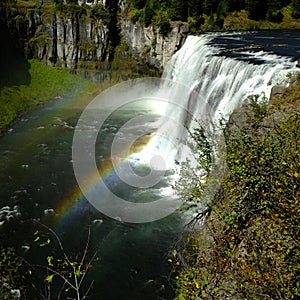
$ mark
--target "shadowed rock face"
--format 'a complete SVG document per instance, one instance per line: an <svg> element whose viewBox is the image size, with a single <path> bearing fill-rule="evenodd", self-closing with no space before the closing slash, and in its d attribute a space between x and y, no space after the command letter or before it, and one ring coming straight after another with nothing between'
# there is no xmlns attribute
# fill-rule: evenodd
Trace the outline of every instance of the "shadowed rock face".
<svg viewBox="0 0 300 300"><path fill-rule="evenodd" d="M0 19L0 38L1 42L0 51L0 88L4 86L23 85L29 84L30 80L29 68L29 64L25 58L22 48L17 46L14 36L10 35L7 27L5 23Z"/></svg>

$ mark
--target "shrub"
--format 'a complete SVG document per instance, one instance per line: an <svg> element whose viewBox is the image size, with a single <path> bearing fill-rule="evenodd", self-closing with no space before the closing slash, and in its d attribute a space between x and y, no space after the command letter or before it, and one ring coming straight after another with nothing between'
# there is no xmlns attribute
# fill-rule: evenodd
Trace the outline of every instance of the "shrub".
<svg viewBox="0 0 300 300"><path fill-rule="evenodd" d="M267 20L273 22L278 23L282 22L284 16L282 12L280 11L268 11L267 16Z"/></svg>
<svg viewBox="0 0 300 300"><path fill-rule="evenodd" d="M135 21L143 21L144 11L143 9L133 9L129 12L129 16L133 21L137 22Z"/></svg>
<svg viewBox="0 0 300 300"><path fill-rule="evenodd" d="M241 123L239 117L233 118L224 131L227 144L227 160L228 170L223 180L221 188L208 207L196 219L203 221L201 217L207 216L202 229L189 232L183 242L177 246L177 257L172 259L174 266L181 265L176 278L177 299L215 298L260 299L298 299L300 295L300 241L298 232L300 221L300 113L290 109L285 113L265 103L258 104L255 96L249 107L244 110L245 122ZM294 103L296 108L299 98L287 106ZM295 92L289 91L295 98ZM299 90L299 85L293 88Z"/></svg>
<svg viewBox="0 0 300 300"><path fill-rule="evenodd" d="M110 19L109 13L107 9L105 9L105 8L101 2L99 3L98 3L92 7L90 13L90 17L94 19L100 19L107 23L109 23Z"/></svg>
<svg viewBox="0 0 300 300"><path fill-rule="evenodd" d="M169 33L171 28L170 23L170 21L168 13L166 11L160 10L154 18L154 24L159 27L159 32L164 36L165 36Z"/></svg>

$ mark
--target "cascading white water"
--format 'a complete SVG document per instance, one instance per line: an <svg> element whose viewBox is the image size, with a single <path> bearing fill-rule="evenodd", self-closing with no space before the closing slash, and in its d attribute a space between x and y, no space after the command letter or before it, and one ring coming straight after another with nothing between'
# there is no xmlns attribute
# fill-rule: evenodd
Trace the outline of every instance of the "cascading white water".
<svg viewBox="0 0 300 300"><path fill-rule="evenodd" d="M286 85L288 82L286 75L295 68L295 64L288 59L261 51L257 53L252 53L252 56L263 59L268 62L259 65L222 56L217 56L221 50L208 44L214 37L214 35L206 35L202 37L189 36L181 50L175 54L167 66L163 75L164 78L175 81L196 89L200 96L194 104L195 112L195 117L204 104L209 104L213 110L216 117L222 116L227 117L231 114L233 110L246 100L248 96L256 94L261 95L262 93L269 98L272 86L277 84ZM187 94L186 100L189 99Z"/></svg>
<svg viewBox="0 0 300 300"><path fill-rule="evenodd" d="M179 125L177 130L173 125L173 121L169 124L165 121L165 117L175 119L182 125L191 124L188 126L193 126L191 122L186 122L186 111L192 112L193 118L198 119L202 119L206 114L210 114L210 120L216 122L222 118L226 120L230 115L234 109L241 105L251 95L259 95L269 98L272 86L277 85L286 85L288 82L287 74L295 70L295 63L286 57L282 57L262 51L253 53L249 52L246 55L251 56L257 60L262 60L262 64L255 64L245 61L219 55L221 49L213 46L209 43L216 37L215 33L201 36L189 36L181 49L175 54L167 65L162 76L165 80L157 93L158 97L168 95L169 99L176 99L180 108L174 107L174 102L163 110L161 106L158 109L164 117L158 130L157 133L141 154L145 156L150 152L158 153L167 161L172 163L177 157L178 149L172 150L171 145L182 138L182 127ZM167 145L165 138L160 138L167 136L172 142ZM179 84L178 86L171 85L171 90L169 81L175 82ZM185 155L180 159L186 159ZM183 85L188 88L182 88Z"/></svg>
<svg viewBox="0 0 300 300"><path fill-rule="evenodd" d="M188 37L181 50L174 55L166 68L162 79L145 78L118 85L97 96L85 109L77 125L73 141L73 165L77 180L81 185L87 199L100 211L115 219L136 223L153 221L165 217L181 206L181 201L171 188L178 178L177 162L187 162L184 166L193 172L192 176L186 175L189 179L198 181L194 184L199 184L199 177L204 180L209 176L210 187L205 187L206 196L215 192L219 179L223 176L224 160L215 154L223 153L219 141L222 137L221 131L209 133L212 143L206 146L212 154L212 166L210 170L200 169L198 160L193 149L185 142L188 137L188 129L193 130L197 120L209 124L208 128L214 128L213 124L217 124L220 118L227 119L235 108L247 99L250 95L263 93L268 98L273 85L288 83L286 74L292 71L295 65L288 59L264 52L247 54L268 61L258 64L219 55L221 49L211 45L216 35L210 34L198 37L194 36ZM98 170L95 161L95 143L99 130L112 111L119 109L126 117L126 104L129 111L135 110L139 113L121 126L111 146L110 157L114 168L110 177L98 180L91 188L86 174L92 174L97 178ZM110 190L106 183L113 189L122 190L131 201L127 201ZM146 137L147 142L142 145L144 150L134 146L135 142ZM92 124L87 130L85 124ZM188 183L193 189L194 183ZM147 191L142 197L140 193ZM98 111L103 114L97 116Z"/></svg>

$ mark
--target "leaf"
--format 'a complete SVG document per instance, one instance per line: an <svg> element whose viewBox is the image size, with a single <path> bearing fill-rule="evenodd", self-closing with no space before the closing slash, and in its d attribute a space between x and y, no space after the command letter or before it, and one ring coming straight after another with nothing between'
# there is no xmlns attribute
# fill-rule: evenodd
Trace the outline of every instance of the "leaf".
<svg viewBox="0 0 300 300"><path fill-rule="evenodd" d="M49 283L51 283L54 276L54 274L50 274L52 275L48 275L45 280Z"/></svg>
<svg viewBox="0 0 300 300"><path fill-rule="evenodd" d="M47 260L49 266L53 266L52 262L53 258L53 256L49 256L48 255Z"/></svg>
<svg viewBox="0 0 300 300"><path fill-rule="evenodd" d="M83 274L82 270L81 272L80 269L77 269L75 272L76 276L79 277Z"/></svg>
<svg viewBox="0 0 300 300"><path fill-rule="evenodd" d="M45 242L40 244L41 247L44 247L45 245L49 245L51 241L49 238L45 241Z"/></svg>
<svg viewBox="0 0 300 300"><path fill-rule="evenodd" d="M175 248L173 251L173 257L176 257L177 255L177 250Z"/></svg>
<svg viewBox="0 0 300 300"><path fill-rule="evenodd" d="M178 297L179 300L185 300L184 296L183 296L181 293Z"/></svg>

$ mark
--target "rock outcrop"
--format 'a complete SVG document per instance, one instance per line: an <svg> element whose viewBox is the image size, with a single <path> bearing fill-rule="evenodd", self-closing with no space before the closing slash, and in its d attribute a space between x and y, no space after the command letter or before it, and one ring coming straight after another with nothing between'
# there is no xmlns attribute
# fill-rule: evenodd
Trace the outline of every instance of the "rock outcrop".
<svg viewBox="0 0 300 300"><path fill-rule="evenodd" d="M155 66L157 68L163 68L167 62L172 56L181 46L189 31L189 26L185 23L172 22L170 32L165 36L160 32L159 28L151 25L146 28L141 22L134 22L129 18L122 17L121 20L121 31L122 35L129 46L132 53L138 57L144 60L151 65Z"/></svg>
<svg viewBox="0 0 300 300"><path fill-rule="evenodd" d="M300 68L300 55L297 60L297 62L296 67Z"/></svg>
<svg viewBox="0 0 300 300"><path fill-rule="evenodd" d="M33 57L46 62L50 65L66 67L77 70L79 61L91 61L89 62L104 61L107 57L107 51L109 43L109 27L100 19L92 20L85 17L77 17L73 18L60 13L55 13L46 16L39 11L35 11L34 13L26 14L25 19L28 27L28 31L27 53L29 57Z"/></svg>
<svg viewBox="0 0 300 300"><path fill-rule="evenodd" d="M113 60L116 47L120 44L121 39L126 42L133 56L151 66L162 69L170 58L180 47L189 31L187 24L173 22L170 27L170 32L165 35L161 34L159 28L151 25L147 27L139 22L134 22L123 13L119 14L124 8L124 2L120 1L81 1L80 5L65 5L57 6L47 0L43 0L40 4L29 9L21 7L10 9L6 7L5 13L10 31L19 39L23 39L28 58L36 58L50 65L66 67L75 70L83 68L95 69L107 68L107 64Z"/></svg>

